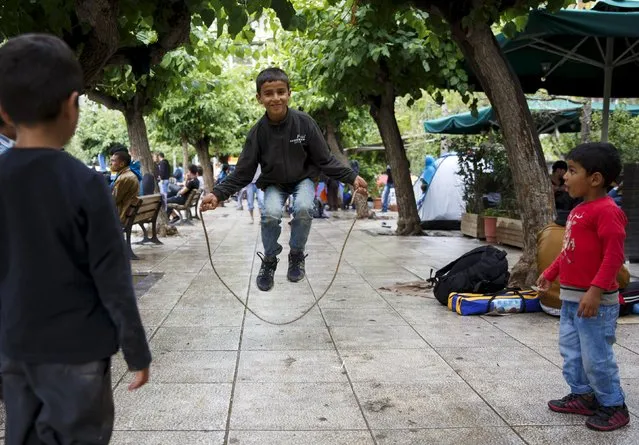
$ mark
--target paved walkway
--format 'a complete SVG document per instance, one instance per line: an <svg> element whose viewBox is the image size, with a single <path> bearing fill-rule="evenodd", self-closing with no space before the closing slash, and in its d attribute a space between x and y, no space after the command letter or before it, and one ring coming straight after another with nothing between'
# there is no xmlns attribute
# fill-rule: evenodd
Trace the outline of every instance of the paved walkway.
<svg viewBox="0 0 639 445"><path fill-rule="evenodd" d="M619 325L617 352L633 424L624 430L606 434L590 432L583 424L583 418L552 413L546 409L546 400L566 394L557 345L558 320L543 314L527 314L499 317L462 317L451 313L434 299L400 295L378 290L380 286L428 277L431 267L438 268L479 243L473 240L455 237L403 238L375 235L381 229L379 220L357 224L346 251L345 260L332 290L308 316L292 326L269 326L244 311L211 273L200 226L181 228L181 236L166 240L165 246L137 248L136 252L144 259L133 264L137 271L164 273L163 277L138 299L154 356L151 383L136 393L127 392L128 377L121 357L114 360L114 382L117 416L113 443L137 445L306 444L318 445L393 444L639 444L639 370L639 325ZM281 322L296 316L324 291L332 275L350 220L315 220L308 247L307 280L293 285L286 280L286 258L283 254L273 292L261 293L253 284L260 265L254 253L261 250L258 224L250 225L247 213L226 207L206 214L214 250L214 261L225 280L261 315ZM510 251L511 263L517 259L516 251ZM287 223L281 239L288 240Z"/></svg>

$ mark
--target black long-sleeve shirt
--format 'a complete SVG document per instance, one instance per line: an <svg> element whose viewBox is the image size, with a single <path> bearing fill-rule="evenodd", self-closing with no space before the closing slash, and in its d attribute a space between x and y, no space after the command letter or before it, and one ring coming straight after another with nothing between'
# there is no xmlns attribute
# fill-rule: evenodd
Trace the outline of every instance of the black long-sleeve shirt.
<svg viewBox="0 0 639 445"><path fill-rule="evenodd" d="M287 187L297 183L306 178L317 179L322 172L329 177L352 185L357 176L351 168L343 164L332 155L316 122L306 113L289 108L286 118L278 123L271 122L265 114L254 126L249 133L235 169L224 181L214 187L213 192L219 200L224 200L253 181L258 165L261 165L261 174L256 185L262 189L270 185L277 184Z"/></svg>
<svg viewBox="0 0 639 445"><path fill-rule="evenodd" d="M162 159L159 163L158 166L159 176L161 180L166 180L170 179L170 165L168 161L166 159Z"/></svg>
<svg viewBox="0 0 639 445"><path fill-rule="evenodd" d="M121 347L130 370L140 370L149 366L151 357L135 299L129 262L113 201L103 177L66 153L52 149L22 149L14 148L0 156L0 267L0 351L9 358L31 363L84 363L109 357Z"/></svg>

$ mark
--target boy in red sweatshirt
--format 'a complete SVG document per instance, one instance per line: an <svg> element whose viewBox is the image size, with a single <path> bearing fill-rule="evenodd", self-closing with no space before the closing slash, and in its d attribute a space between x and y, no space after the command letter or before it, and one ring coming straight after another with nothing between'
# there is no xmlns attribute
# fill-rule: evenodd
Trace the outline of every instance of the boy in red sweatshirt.
<svg viewBox="0 0 639 445"><path fill-rule="evenodd" d="M607 188L621 173L621 158L613 145L606 143L590 143L577 146L568 156L568 170L564 178L566 189L572 198L583 198L583 202L573 209L568 218L562 252L550 267L539 277L538 286L544 292L559 275L561 289L560 296L562 303L559 339L560 352L564 360L563 374L571 390L570 394L559 400L551 400L547 406L556 412L587 415L586 426L599 431L611 431L628 424L630 419L621 387L618 367L613 349L617 319L619 311L617 274L624 262L624 248L626 216L606 193Z"/></svg>

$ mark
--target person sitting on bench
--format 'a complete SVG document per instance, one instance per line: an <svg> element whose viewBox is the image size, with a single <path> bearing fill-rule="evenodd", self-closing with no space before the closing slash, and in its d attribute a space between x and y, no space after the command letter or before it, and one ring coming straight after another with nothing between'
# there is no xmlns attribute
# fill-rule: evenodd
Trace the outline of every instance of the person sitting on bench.
<svg viewBox="0 0 639 445"><path fill-rule="evenodd" d="M127 211L130 205L136 202L138 198L140 187L138 177L130 170L131 157L126 151L117 151L112 155L110 160L112 171L116 172L116 177L113 186L112 193L121 222L124 226L127 216Z"/></svg>
<svg viewBox="0 0 639 445"><path fill-rule="evenodd" d="M167 204L175 204L184 205L190 192L199 188L199 181L197 177L197 166L193 165L189 165L185 184L180 191L178 191L177 195L167 199ZM167 208L167 213L172 224L180 220L180 216L175 209Z"/></svg>

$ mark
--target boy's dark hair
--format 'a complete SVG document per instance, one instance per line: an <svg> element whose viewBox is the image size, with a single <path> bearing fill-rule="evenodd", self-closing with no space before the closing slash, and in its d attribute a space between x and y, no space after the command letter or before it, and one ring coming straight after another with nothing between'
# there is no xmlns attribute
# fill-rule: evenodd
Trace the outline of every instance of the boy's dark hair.
<svg viewBox="0 0 639 445"><path fill-rule="evenodd" d="M113 155L118 152L125 152L129 153L127 148L124 144L118 143L117 142L109 145L109 155Z"/></svg>
<svg viewBox="0 0 639 445"><path fill-rule="evenodd" d="M261 94L261 88L264 84L268 82L281 81L285 82L288 88L290 89L290 84L288 75L282 69L275 67L271 67L266 69L265 69L259 73L256 80L257 94Z"/></svg>
<svg viewBox="0 0 639 445"><path fill-rule="evenodd" d="M163 152L159 152L157 153L158 155L159 156L163 158L165 158L165 156Z"/></svg>
<svg viewBox="0 0 639 445"><path fill-rule="evenodd" d="M126 166L129 166L131 162L131 157L127 151L118 151L114 152L112 156L113 156L124 162Z"/></svg>
<svg viewBox="0 0 639 445"><path fill-rule="evenodd" d="M589 176L598 172L603 176L604 182L604 187L607 187L619 177L622 169L622 163L619 153L613 144L607 143L587 143L576 146L569 154L566 159L573 161L581 165L586 171Z"/></svg>
<svg viewBox="0 0 639 445"><path fill-rule="evenodd" d="M567 161L560 160L558 161L556 161L552 166L552 171L553 173L559 169L568 170L568 166L566 162Z"/></svg>
<svg viewBox="0 0 639 445"><path fill-rule="evenodd" d="M43 34L26 34L8 40L0 49L0 102L5 112L9 115L16 125L25 124L30 125L49 122L57 118L61 110L61 105L74 92L82 93L84 86L82 69L73 52L65 42L55 36Z"/></svg>
<svg viewBox="0 0 639 445"><path fill-rule="evenodd" d="M199 175L203 175L203 167L201 166L197 166L197 174Z"/></svg>
<svg viewBox="0 0 639 445"><path fill-rule="evenodd" d="M188 169L191 174L197 175L198 171L198 167L196 165L192 164L190 165L189 165Z"/></svg>

